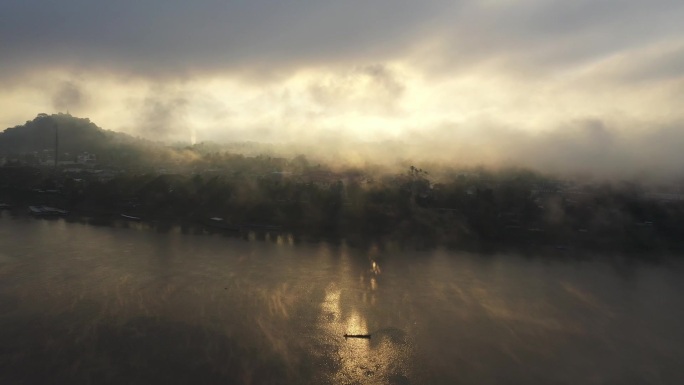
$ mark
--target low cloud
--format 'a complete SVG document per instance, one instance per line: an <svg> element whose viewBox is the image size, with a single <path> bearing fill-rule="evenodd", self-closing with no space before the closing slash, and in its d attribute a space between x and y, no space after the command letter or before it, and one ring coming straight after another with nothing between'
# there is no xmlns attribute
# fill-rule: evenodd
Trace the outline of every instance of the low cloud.
<svg viewBox="0 0 684 385"><path fill-rule="evenodd" d="M636 178L656 180L661 178L684 177L684 154L680 149L684 144L684 121L656 126L621 122L606 122L596 119L585 119L568 122L543 132L532 133L501 125L480 126L477 131L455 124L447 124L427 130L419 130L403 138L393 149L389 149L383 156L391 157L391 153L397 151L393 159L419 159L429 162L472 166L481 165L493 167L526 167L542 171L570 175L577 174L608 178Z"/></svg>
<svg viewBox="0 0 684 385"><path fill-rule="evenodd" d="M154 140L169 141L189 141L192 133L191 129L187 124L187 110L189 103L188 97L183 92L165 87L152 87L144 98L140 99L129 99L128 103L131 109L137 113L134 114L135 126L131 129L134 133Z"/></svg>
<svg viewBox="0 0 684 385"><path fill-rule="evenodd" d="M395 71L384 65L375 64L357 68L343 75L329 76L311 82L307 90L310 98L315 104L326 112L333 110L353 110L358 113L378 113L385 114L397 112L398 103L403 94L405 87L398 75Z"/></svg>
<svg viewBox="0 0 684 385"><path fill-rule="evenodd" d="M55 109L60 112L77 111L84 106L87 99L86 95L79 85L72 81L65 81L60 84L57 90L52 97L52 104Z"/></svg>

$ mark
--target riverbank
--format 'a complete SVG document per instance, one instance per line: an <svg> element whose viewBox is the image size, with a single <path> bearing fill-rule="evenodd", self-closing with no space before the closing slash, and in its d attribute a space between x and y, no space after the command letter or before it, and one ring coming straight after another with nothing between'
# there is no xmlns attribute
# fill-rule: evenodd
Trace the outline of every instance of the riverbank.
<svg viewBox="0 0 684 385"><path fill-rule="evenodd" d="M438 249L484 254L502 254L511 253L548 258L576 258L588 255L612 253L654 262L664 258L681 255L681 249L661 245L656 248L639 248L628 245L584 239L569 240L562 243L539 237L534 239L526 238L514 238L498 240L482 240L470 238L452 239L427 238L394 235L374 236L357 232L346 234L317 232L313 233L291 228L248 224L224 226L216 223L210 218L141 218L100 211L71 211L63 215L39 216L33 215L28 211L15 206L0 212L17 218L54 221L63 220L69 223L77 223L100 227L128 228L145 229L159 233L176 232L191 235L215 235L251 241L298 244L325 243L333 245L342 245L361 250L375 249L383 251L421 250L426 251Z"/></svg>
<svg viewBox="0 0 684 385"><path fill-rule="evenodd" d="M197 174L173 175L121 173L107 180L80 178L40 169L0 169L0 201L11 204L17 212L25 211L28 206L46 206L68 211L68 217L81 218L104 223L121 220L151 223L160 228L176 226L220 233L287 233L304 242L345 242L362 247L388 243L419 249L442 247L486 252L490 250L554 250L561 253L573 250L590 250L638 254L653 253L684 253L684 239L680 234L684 224L684 201L659 201L633 187L618 185L594 185L580 190L563 187L543 177L524 170L442 178L439 183L429 180L426 172L412 168L408 174L388 175L362 183L355 179L317 181L300 177L249 175L237 173L210 176ZM543 185L556 186L547 190L537 189Z"/></svg>

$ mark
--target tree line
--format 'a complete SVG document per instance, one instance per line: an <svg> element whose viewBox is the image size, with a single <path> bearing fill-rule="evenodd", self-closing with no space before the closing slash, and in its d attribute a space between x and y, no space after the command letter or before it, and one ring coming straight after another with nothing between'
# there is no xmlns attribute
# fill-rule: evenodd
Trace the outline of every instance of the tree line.
<svg viewBox="0 0 684 385"><path fill-rule="evenodd" d="M680 229L684 228L684 203L680 201L657 201L646 196L638 186L606 183L577 187L532 171L516 169L496 171L480 169L442 172L435 176L420 168L411 166L402 172L371 176L359 170L329 171L324 167L298 159L299 172L263 172L273 160L267 157L249 159L232 157L244 165L242 169L170 174L123 172L105 180L86 175L68 175L31 167L0 167L0 198L18 206L30 204L49 204L69 210L75 215L116 216L124 214L144 219L173 222L206 223L209 218L218 218L227 226L254 225L280 229L314 239L335 238L362 241L388 239L420 245L442 245L458 247L538 246L596 248L628 250L678 250L682 248Z"/></svg>

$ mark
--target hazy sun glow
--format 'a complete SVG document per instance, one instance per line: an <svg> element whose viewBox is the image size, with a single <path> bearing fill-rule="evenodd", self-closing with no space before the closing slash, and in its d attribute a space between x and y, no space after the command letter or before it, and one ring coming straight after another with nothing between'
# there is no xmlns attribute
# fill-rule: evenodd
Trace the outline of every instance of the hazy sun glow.
<svg viewBox="0 0 684 385"><path fill-rule="evenodd" d="M483 125L499 124L521 130L536 131L555 128L559 123L585 117L600 117L610 120L664 120L680 118L682 113L663 102L674 86L640 87L639 93L626 87L615 88L595 81L593 76L616 63L614 57L550 81L520 80L504 73L477 71L446 77L431 77L405 64L378 65L337 70L312 69L299 71L291 76L266 83L248 82L226 76L190 79L182 82L158 84L144 80L124 81L115 75L87 74L75 78L66 73L55 73L43 83L37 80L0 91L0 99L7 108L3 116L5 126L21 123L39 112L66 112L89 117L105 128L132 133L155 139L184 140L250 140L283 141L299 140L306 136L331 135L373 140L402 137L411 131L429 132L431 128L446 124L457 124L459 130L474 130ZM57 111L49 94L41 93L44 88L57 90L66 84L76 84L82 96L73 106L65 104ZM645 103L651 107L646 111L638 107Z"/></svg>
<svg viewBox="0 0 684 385"><path fill-rule="evenodd" d="M645 3L634 0L591 2L429 0L424 4L379 0L371 3L310 1L280 3L208 2L155 4L116 3L107 12L69 0L56 4L36 4L32 1L17 2L0 11L10 22L0 25L2 57L0 69L0 126L9 127L21 124L41 113L66 112L88 118L103 128L168 142L242 142L295 143L349 152L340 144L376 141L391 141L414 144L400 148L409 158L436 154L457 161L560 165L601 152L596 143L624 146L610 151L612 158L587 160L590 166L602 161L606 169L616 169L634 150L633 143L652 140L648 147L663 147L654 137L667 137L666 146L679 140L684 114L678 103L684 95L684 29L681 22L684 3L662 0ZM682 163L674 147L664 160L648 167L662 169ZM66 28L58 28L47 15L58 15ZM559 143L569 143L565 148L553 148ZM111 19L112 10L121 17ZM549 161L549 154L561 154Z"/></svg>

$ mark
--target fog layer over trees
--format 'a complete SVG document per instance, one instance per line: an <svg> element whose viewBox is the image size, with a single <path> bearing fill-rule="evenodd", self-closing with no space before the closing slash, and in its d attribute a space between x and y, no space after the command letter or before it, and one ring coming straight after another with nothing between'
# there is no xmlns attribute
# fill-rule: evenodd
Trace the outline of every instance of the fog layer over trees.
<svg viewBox="0 0 684 385"><path fill-rule="evenodd" d="M313 156L278 156L276 148L250 143L228 145L208 144L168 146L102 130L89 121L62 114L50 116L42 114L25 125L9 129L0 135L0 148L3 165L0 169L0 201L24 212L27 205L43 205L68 210L71 217L138 220L180 224L226 232L285 232L303 239L331 239L362 243L377 240L390 240L422 247L441 245L472 248L512 247L551 247L561 250L574 247L628 250L674 250L683 246L678 230L684 226L684 202L677 183L644 184L634 180L582 179L565 175L555 175L518 167L485 168L423 162L419 164L400 162L391 167L374 165L368 161L362 166L339 163L328 164ZM53 159L57 143L58 160Z"/></svg>

